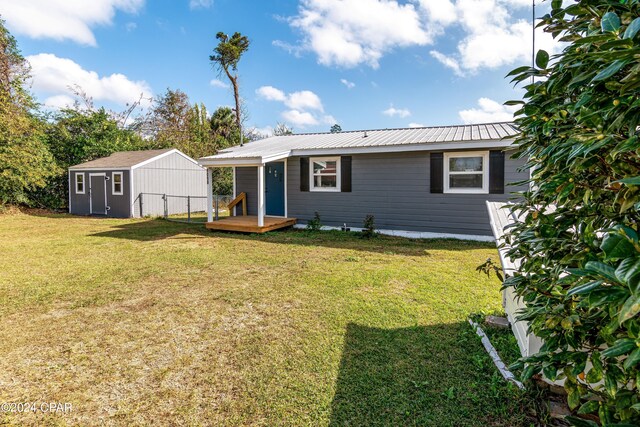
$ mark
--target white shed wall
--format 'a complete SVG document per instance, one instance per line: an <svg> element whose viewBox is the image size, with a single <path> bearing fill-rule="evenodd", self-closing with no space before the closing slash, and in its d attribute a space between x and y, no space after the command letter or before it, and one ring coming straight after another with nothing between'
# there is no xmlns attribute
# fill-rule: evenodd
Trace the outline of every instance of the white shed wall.
<svg viewBox="0 0 640 427"><path fill-rule="evenodd" d="M206 211L206 170L177 153L172 153L137 168L133 169L133 217L140 217L140 193L155 193L176 196L198 196L203 198L191 199L191 212ZM160 216L164 214L164 202L161 195L151 195L143 194L142 199L142 215L147 216ZM168 214L178 214L187 212L187 198L168 197Z"/></svg>

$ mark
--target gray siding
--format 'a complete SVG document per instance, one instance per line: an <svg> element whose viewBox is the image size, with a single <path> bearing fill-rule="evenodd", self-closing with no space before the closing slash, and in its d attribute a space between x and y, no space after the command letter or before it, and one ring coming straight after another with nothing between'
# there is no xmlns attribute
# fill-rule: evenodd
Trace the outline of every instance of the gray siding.
<svg viewBox="0 0 640 427"><path fill-rule="evenodd" d="M361 227L365 216L371 214L375 216L376 227L382 229L457 234L482 235L491 236L491 230L485 201L506 201L513 196L508 193L526 189L506 185L505 194L431 194L430 189L430 161L428 152L365 154L352 156L352 192L300 192L300 161L298 157L288 158L288 181L287 190L288 216L298 219L304 225L318 210L323 225ZM257 167L236 167L236 193L247 192L248 215L257 215ZM511 159L508 152L505 159L505 183L510 183L527 179L528 172L518 172L524 161Z"/></svg>
<svg viewBox="0 0 640 427"><path fill-rule="evenodd" d="M235 178L236 186L236 195L237 195L244 191L247 195L247 207L248 215L257 215L258 194L257 189L257 167L236 167L236 174ZM242 214L240 204L236 209L236 214Z"/></svg>
<svg viewBox="0 0 640 427"><path fill-rule="evenodd" d="M69 171L69 213L77 215L90 215L89 190L88 180L89 178L87 171ZM84 174L84 182L85 190L84 194L77 194L75 185L76 179L75 174Z"/></svg>
<svg viewBox="0 0 640 427"><path fill-rule="evenodd" d="M130 216L130 208L129 204L130 196L130 172L127 170L85 170L83 171L73 170L69 172L69 185L70 203L69 210L71 214L80 215L90 215L90 209L89 180L89 174L101 173L105 173L109 179L106 183L107 205L110 209L106 212L108 217L126 218ZM123 195L114 195L112 192L112 176L114 172L123 172ZM76 194L75 189L75 173L83 173L85 177L85 194Z"/></svg>
<svg viewBox="0 0 640 427"><path fill-rule="evenodd" d="M142 199L142 216L160 216L164 214L164 202L162 198L162 194L178 196L201 196L201 198L191 200L191 211L206 211L206 171L200 167L177 153L173 153L156 160L133 170L134 181L133 186L134 195L133 202L133 212L136 217L140 217L140 193L157 193L157 195L143 194ZM170 214L187 213L187 199L182 197L168 197L168 210Z"/></svg>
<svg viewBox="0 0 640 427"><path fill-rule="evenodd" d="M297 218L302 224L312 218L315 211L319 212L323 225L340 226L345 223L352 227L361 227L365 216L370 213L375 216L376 227L382 229L477 235L492 235L485 200L506 201L511 196L507 193L520 189L507 186L504 195L492 194L430 194L429 152L352 155L352 193L316 192L300 192L300 158L289 158L288 163L288 216ZM518 167L524 162L510 159L508 153L505 162L505 183L527 179L528 172L517 172Z"/></svg>

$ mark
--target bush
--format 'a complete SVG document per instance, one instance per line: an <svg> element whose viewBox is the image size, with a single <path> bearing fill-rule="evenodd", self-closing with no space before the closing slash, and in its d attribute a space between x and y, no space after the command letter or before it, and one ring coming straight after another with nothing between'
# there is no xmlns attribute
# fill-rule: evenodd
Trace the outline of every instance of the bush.
<svg viewBox="0 0 640 427"><path fill-rule="evenodd" d="M321 230L322 225L319 212L316 211L314 214L314 218L308 221L306 227L307 230L312 231L317 231Z"/></svg>
<svg viewBox="0 0 640 427"><path fill-rule="evenodd" d="M546 341L539 353L525 360L524 380L540 372L550 379L564 379L569 405L581 414L597 413L603 425L640 425L640 246L638 232L640 201L640 133L638 129L640 114L639 90L640 86L640 7L637 1L614 1L582 0L563 8L561 1L553 0L551 14L543 18L544 29L567 43L564 51L550 62L547 52L538 51L535 68L522 67L510 73L516 82L527 82L534 76L537 82L526 85L525 103L514 101L509 104L523 104L516 121L521 131L517 156L528 159L528 167L532 168L531 189L515 207L522 212L522 221L512 229L510 257L522 259L520 271L505 280L505 286L511 286L528 305L519 318L530 322L531 331ZM591 421L570 418L576 425L596 425Z"/></svg>
<svg viewBox="0 0 640 427"><path fill-rule="evenodd" d="M365 217L363 224L362 235L363 238L367 238L368 239L376 236L375 227L375 219L373 215L370 214Z"/></svg>

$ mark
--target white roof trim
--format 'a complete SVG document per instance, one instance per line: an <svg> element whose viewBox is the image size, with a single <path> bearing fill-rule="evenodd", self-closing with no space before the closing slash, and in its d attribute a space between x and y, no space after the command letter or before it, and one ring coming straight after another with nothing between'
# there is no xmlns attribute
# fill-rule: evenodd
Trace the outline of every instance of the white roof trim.
<svg viewBox="0 0 640 427"><path fill-rule="evenodd" d="M291 156L291 150L275 154L268 155L262 157L264 163L266 163L270 162L284 159Z"/></svg>
<svg viewBox="0 0 640 427"><path fill-rule="evenodd" d="M197 165L200 167L202 167L197 161L191 158L177 149L173 149L164 153L163 153L139 163L132 166L131 169L136 169L157 160L172 154L178 154L184 158Z"/></svg>

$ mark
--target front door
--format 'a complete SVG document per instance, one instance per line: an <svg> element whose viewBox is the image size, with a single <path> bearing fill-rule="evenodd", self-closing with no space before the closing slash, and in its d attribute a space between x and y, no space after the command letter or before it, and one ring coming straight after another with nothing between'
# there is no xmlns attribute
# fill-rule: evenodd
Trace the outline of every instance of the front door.
<svg viewBox="0 0 640 427"><path fill-rule="evenodd" d="M271 216L285 216L285 162L272 162L265 165L265 191L266 215Z"/></svg>
<svg viewBox="0 0 640 427"><path fill-rule="evenodd" d="M106 178L105 174L90 174L89 184L90 202L90 214L107 215L106 192Z"/></svg>

